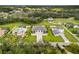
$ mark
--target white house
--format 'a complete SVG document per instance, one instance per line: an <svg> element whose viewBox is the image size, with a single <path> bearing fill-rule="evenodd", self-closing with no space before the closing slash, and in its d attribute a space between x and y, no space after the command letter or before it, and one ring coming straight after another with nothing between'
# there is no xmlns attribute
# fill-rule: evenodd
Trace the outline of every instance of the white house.
<svg viewBox="0 0 79 59"><path fill-rule="evenodd" d="M15 28L12 33L13 35L22 36L23 37L27 29L25 28Z"/></svg>
<svg viewBox="0 0 79 59"><path fill-rule="evenodd" d="M7 28L0 28L0 37L4 35L8 30Z"/></svg>
<svg viewBox="0 0 79 59"><path fill-rule="evenodd" d="M55 36L59 36L60 34L64 32L64 29L59 28L55 27L52 27L52 31Z"/></svg>
<svg viewBox="0 0 79 59"><path fill-rule="evenodd" d="M48 21L50 24L53 20L53 18L51 16L49 19L48 17Z"/></svg>
<svg viewBox="0 0 79 59"><path fill-rule="evenodd" d="M74 28L79 28L79 24L75 24L77 25L74 25Z"/></svg>

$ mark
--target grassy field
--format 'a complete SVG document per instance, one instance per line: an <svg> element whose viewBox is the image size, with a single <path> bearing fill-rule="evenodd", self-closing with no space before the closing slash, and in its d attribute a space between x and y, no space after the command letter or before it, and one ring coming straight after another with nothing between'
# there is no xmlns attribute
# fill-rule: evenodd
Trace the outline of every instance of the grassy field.
<svg viewBox="0 0 79 59"><path fill-rule="evenodd" d="M9 41L12 43L15 43L20 41L20 40L25 42L26 43L32 43L36 41L36 36L31 36L31 29L29 27L28 30L26 33L24 38L23 38L16 36L12 35L12 30L11 32L12 28L16 27L15 28L21 25L27 25L24 23L19 22L21 23L13 23L4 25L0 25L0 27L6 27L10 28L10 31L0 38L0 42L1 42L7 39Z"/></svg>
<svg viewBox="0 0 79 59"><path fill-rule="evenodd" d="M69 40L71 42L77 42L77 41L70 33L65 30L64 35L65 33L65 35Z"/></svg>
<svg viewBox="0 0 79 59"><path fill-rule="evenodd" d="M36 42L36 36L32 36L31 33L32 35L31 31L32 33L31 28L28 28L26 34L24 38L25 42L30 43Z"/></svg>
<svg viewBox="0 0 79 59"><path fill-rule="evenodd" d="M11 29L16 26L17 27L21 25L25 25L27 24L20 22L16 22L18 23L12 23L1 25L0 26L1 27L9 27L7 28Z"/></svg>
<svg viewBox="0 0 79 59"><path fill-rule="evenodd" d="M72 53L77 54L79 54L79 45L78 45L75 43L72 44L68 46L64 46L66 47L64 48Z"/></svg>
<svg viewBox="0 0 79 59"><path fill-rule="evenodd" d="M54 18L53 23L64 23L69 22L77 24L79 24L79 20L75 20L74 18L70 19L72 18Z"/></svg>
<svg viewBox="0 0 79 59"><path fill-rule="evenodd" d="M44 40L48 42L64 42L62 38L59 36L54 36L54 35L50 29L48 29L48 35L43 37Z"/></svg>

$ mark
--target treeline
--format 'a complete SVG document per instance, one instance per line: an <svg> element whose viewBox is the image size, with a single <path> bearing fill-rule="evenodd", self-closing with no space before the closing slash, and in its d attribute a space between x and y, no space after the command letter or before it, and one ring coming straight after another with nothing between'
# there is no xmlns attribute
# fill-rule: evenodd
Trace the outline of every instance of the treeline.
<svg viewBox="0 0 79 59"><path fill-rule="evenodd" d="M63 18L76 17L74 18L79 19L79 7L77 6L70 6L72 7L64 6L55 6L57 7L53 6L45 6L47 7L39 6L38 7L36 6L37 7L31 6L22 6L24 7L20 6L22 7L18 6L0 6L0 14L2 12L4 13L0 15L0 24L4 24L14 22L24 22L30 24L34 23L32 24L40 22L44 19L51 17L56 18ZM15 12L19 10L20 12L19 13ZM7 12L8 15L7 16L5 15ZM5 18L6 16L6 20ZM16 11L13 11L14 10ZM12 11L14 12L11 12Z"/></svg>
<svg viewBox="0 0 79 59"><path fill-rule="evenodd" d="M10 42L4 41L2 45L1 47L0 45L0 53L3 54L54 54L61 53L60 50L59 51L57 47L53 47L49 45L35 44L28 44L30 45L21 43L19 44L11 44Z"/></svg>

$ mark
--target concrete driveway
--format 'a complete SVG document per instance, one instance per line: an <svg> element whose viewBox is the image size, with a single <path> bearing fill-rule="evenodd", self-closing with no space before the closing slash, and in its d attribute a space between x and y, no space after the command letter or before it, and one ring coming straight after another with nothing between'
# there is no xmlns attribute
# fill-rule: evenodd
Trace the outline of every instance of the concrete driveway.
<svg viewBox="0 0 79 59"><path fill-rule="evenodd" d="M63 38L64 42L69 42L69 40L65 37L64 33L62 33L59 35Z"/></svg>
<svg viewBox="0 0 79 59"><path fill-rule="evenodd" d="M42 39L43 33L44 32L37 32L35 33L37 37L37 42L42 42L43 44L43 37Z"/></svg>
<svg viewBox="0 0 79 59"><path fill-rule="evenodd" d="M33 35L37 37L36 39L36 42L38 43L41 42L39 43L44 43L43 40L43 38L42 38L44 34L42 33L44 32L40 32L38 31L32 34Z"/></svg>

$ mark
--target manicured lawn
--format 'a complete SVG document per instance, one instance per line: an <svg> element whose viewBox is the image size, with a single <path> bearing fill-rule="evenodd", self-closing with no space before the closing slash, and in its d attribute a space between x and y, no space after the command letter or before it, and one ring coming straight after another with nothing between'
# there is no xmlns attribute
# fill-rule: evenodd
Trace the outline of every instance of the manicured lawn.
<svg viewBox="0 0 79 59"><path fill-rule="evenodd" d="M77 41L70 33L65 30L64 32L65 36L69 39L69 41L73 42L77 42Z"/></svg>
<svg viewBox="0 0 79 59"><path fill-rule="evenodd" d="M36 42L36 36L29 36L24 39L26 43L31 43Z"/></svg>
<svg viewBox="0 0 79 59"><path fill-rule="evenodd" d="M30 43L36 42L36 36L32 36L31 33L32 35L31 31L31 27L30 29L29 27L26 33L25 38L24 37L25 42Z"/></svg>
<svg viewBox="0 0 79 59"><path fill-rule="evenodd" d="M78 45L75 43L72 44L68 46L65 46L65 50L66 49L71 52L75 54L79 54L79 45Z"/></svg>
<svg viewBox="0 0 79 59"><path fill-rule="evenodd" d="M69 29L71 32L77 30L79 30L79 28L69 28Z"/></svg>
<svg viewBox="0 0 79 59"><path fill-rule="evenodd" d="M44 40L48 42L64 42L62 38L59 36L54 36L54 35L50 29L48 29L48 35L43 37Z"/></svg>
<svg viewBox="0 0 79 59"><path fill-rule="evenodd" d="M54 18L53 23L63 23L70 22L74 23L79 24L79 20L75 20L73 17L72 19L66 18Z"/></svg>
<svg viewBox="0 0 79 59"><path fill-rule="evenodd" d="M36 36L31 36L31 28L28 28L28 31L26 33L24 38L19 37L15 35L14 34L13 36L11 31L14 26L18 27L19 26L23 23L13 23L11 24L4 25L1 27L5 26L3 27L9 27L10 29L10 31L4 35L4 36L0 38L1 39L0 42L6 40L6 39L12 43L14 43L14 45L17 41L17 44L20 40L24 42L25 43L32 43L36 41ZM11 27L10 28L10 26L11 26ZM10 32L10 33L9 34L9 32Z"/></svg>
<svg viewBox="0 0 79 59"><path fill-rule="evenodd" d="M58 24L54 24L52 20L50 24L48 21L49 20L43 20L43 21L35 25L42 25L47 26L56 25Z"/></svg>
<svg viewBox="0 0 79 59"><path fill-rule="evenodd" d="M27 24L20 22L16 22L18 23L12 23L8 24L0 25L0 27L9 27L7 28L11 29L16 26L17 27L21 25L25 25Z"/></svg>
<svg viewBox="0 0 79 59"><path fill-rule="evenodd" d="M78 30L79 30L79 28L69 28L69 32L70 30L74 35L75 33L77 37L79 37L79 33L75 32Z"/></svg>

